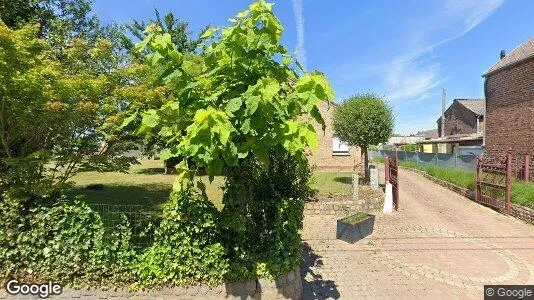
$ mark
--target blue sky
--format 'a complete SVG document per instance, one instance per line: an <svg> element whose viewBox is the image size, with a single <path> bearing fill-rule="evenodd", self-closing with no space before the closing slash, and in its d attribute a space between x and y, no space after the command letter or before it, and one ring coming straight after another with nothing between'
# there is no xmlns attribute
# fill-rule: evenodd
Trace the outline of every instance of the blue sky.
<svg viewBox="0 0 534 300"><path fill-rule="evenodd" d="M395 132L405 134L414 133L420 130L436 128L436 121L441 112L441 88L447 88L449 105L454 98L483 98L483 79L481 75L498 60L500 50L505 49L508 53L518 45L534 35L534 0L398 0L348 1L293 0L275 1L275 11L285 26L283 42L304 64L308 70L320 70L327 75L336 92L336 103L354 94L372 91L387 98L393 107L396 119ZM163 13L170 10L177 16L190 22L191 29L196 33L207 24L219 26L227 24L227 19L247 7L250 1L240 0L225 1L207 0L95 0L95 13L105 22L128 22L134 19L150 19L153 15L153 9L157 8Z"/></svg>

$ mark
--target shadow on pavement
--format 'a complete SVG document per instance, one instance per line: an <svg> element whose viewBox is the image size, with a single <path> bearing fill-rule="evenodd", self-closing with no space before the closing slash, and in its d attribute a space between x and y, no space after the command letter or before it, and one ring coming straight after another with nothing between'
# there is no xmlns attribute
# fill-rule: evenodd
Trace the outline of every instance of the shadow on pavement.
<svg viewBox="0 0 534 300"><path fill-rule="evenodd" d="M322 267L323 263L320 256L316 254L308 243L304 242L303 245L303 253L300 267L303 289L303 299L338 299L340 295L335 282L331 280L326 280L319 274L315 273L315 270Z"/></svg>

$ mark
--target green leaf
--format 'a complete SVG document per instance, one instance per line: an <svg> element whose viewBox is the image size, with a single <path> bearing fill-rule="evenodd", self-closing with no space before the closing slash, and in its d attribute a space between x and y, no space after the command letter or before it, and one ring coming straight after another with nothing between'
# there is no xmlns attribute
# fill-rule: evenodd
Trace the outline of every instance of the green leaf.
<svg viewBox="0 0 534 300"><path fill-rule="evenodd" d="M260 100L261 100L259 96L249 96L245 101L246 106L245 115L249 116L255 113L258 107Z"/></svg>
<svg viewBox="0 0 534 300"><path fill-rule="evenodd" d="M313 118L320 124L322 125L322 130L325 131L326 127L325 121L324 120L317 106L314 106L311 111L310 113Z"/></svg>
<svg viewBox="0 0 534 300"><path fill-rule="evenodd" d="M146 57L148 61L151 66L158 66L159 64L164 58L160 53L156 52L155 52L146 56Z"/></svg>
<svg viewBox="0 0 534 300"><path fill-rule="evenodd" d="M142 124L151 128L152 128L156 127L159 123L159 117L157 111L153 109L151 109L143 113L142 118Z"/></svg>
<svg viewBox="0 0 534 300"><path fill-rule="evenodd" d="M241 106L243 101L242 100L239 96L238 98L234 98L229 101L226 107L226 114L232 117L234 116L233 113L239 110Z"/></svg>
<svg viewBox="0 0 534 300"><path fill-rule="evenodd" d="M221 175L224 164L224 163L222 160L218 159L213 159L208 166L207 171L209 178L210 183L213 182L215 176Z"/></svg>
<svg viewBox="0 0 534 300"><path fill-rule="evenodd" d="M178 51L174 49L170 51L169 52L169 56L175 64L181 65L183 62L183 54Z"/></svg>
<svg viewBox="0 0 534 300"><path fill-rule="evenodd" d="M266 166L269 165L269 158L268 153L266 149L262 147L263 148L255 148L253 151L254 155L260 160L260 162Z"/></svg>
<svg viewBox="0 0 534 300"><path fill-rule="evenodd" d="M136 111L135 113L131 115L124 119L124 120L121 126L119 127L122 129L129 125L131 122L137 118L138 114Z"/></svg>
<svg viewBox="0 0 534 300"><path fill-rule="evenodd" d="M171 158L176 157L176 153L175 153L169 149L163 149L160 154L160 158L165 161Z"/></svg>
<svg viewBox="0 0 534 300"><path fill-rule="evenodd" d="M218 31L218 28L216 27L211 27L207 29L200 37L202 39L206 39L211 37L214 33Z"/></svg>
<svg viewBox="0 0 534 300"><path fill-rule="evenodd" d="M135 45L135 50L136 52L140 52L144 50L151 41L153 39L154 35L153 33L150 33L145 39Z"/></svg>
<svg viewBox="0 0 534 300"><path fill-rule="evenodd" d="M242 133L247 134L250 132L250 119L246 119L243 123L241 127L241 129Z"/></svg>
<svg viewBox="0 0 534 300"><path fill-rule="evenodd" d="M174 79L183 75L182 71L179 69L177 69L173 71L168 75L163 78L163 82L166 84L168 84L170 82Z"/></svg>
<svg viewBox="0 0 534 300"><path fill-rule="evenodd" d="M283 59L283 64L287 66L289 66L291 64L292 60L293 59L289 56L284 56Z"/></svg>
<svg viewBox="0 0 534 300"><path fill-rule="evenodd" d="M280 89L280 85L274 80L268 80L266 85L261 89L261 93L262 93L264 99L269 100L273 98L279 91Z"/></svg>
<svg viewBox="0 0 534 300"><path fill-rule="evenodd" d="M230 130L221 130L219 134L220 136L220 141L222 145L226 145L227 141L228 142L230 135Z"/></svg>

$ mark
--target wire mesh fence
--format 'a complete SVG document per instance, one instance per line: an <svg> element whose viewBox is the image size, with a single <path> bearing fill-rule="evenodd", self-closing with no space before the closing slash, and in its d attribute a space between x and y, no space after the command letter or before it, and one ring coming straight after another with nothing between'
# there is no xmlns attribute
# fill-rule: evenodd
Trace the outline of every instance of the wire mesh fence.
<svg viewBox="0 0 534 300"><path fill-rule="evenodd" d="M456 154L434 153L412 152L401 151L379 150L369 152L371 158L384 158L387 156L392 156L397 155L398 159L402 161L410 161L419 165L432 166L439 166L469 170L476 170L477 156L473 155L462 155Z"/></svg>
<svg viewBox="0 0 534 300"><path fill-rule="evenodd" d="M161 220L162 213L162 209L159 207L144 205L122 205L100 204L90 204L91 209L99 214L103 222L105 229L105 238L110 239L115 231L117 231L119 226L124 224L124 217L128 222L129 228L131 235L131 241L134 248L141 249L145 248L153 243L155 229L158 227Z"/></svg>

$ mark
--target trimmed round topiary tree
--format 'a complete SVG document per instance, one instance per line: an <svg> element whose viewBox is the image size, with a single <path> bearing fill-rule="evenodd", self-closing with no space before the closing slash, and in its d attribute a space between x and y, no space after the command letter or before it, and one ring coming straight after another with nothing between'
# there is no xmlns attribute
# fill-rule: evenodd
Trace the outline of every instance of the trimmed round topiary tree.
<svg viewBox="0 0 534 300"><path fill-rule="evenodd" d="M365 182L369 182L369 167L368 150L369 146L385 142L389 139L392 134L394 125L394 118L391 107L385 99L372 93L367 93L354 96L344 101L336 110L333 117L333 127L335 135L347 143L352 146L356 146L361 147L364 165Z"/></svg>

